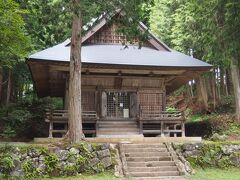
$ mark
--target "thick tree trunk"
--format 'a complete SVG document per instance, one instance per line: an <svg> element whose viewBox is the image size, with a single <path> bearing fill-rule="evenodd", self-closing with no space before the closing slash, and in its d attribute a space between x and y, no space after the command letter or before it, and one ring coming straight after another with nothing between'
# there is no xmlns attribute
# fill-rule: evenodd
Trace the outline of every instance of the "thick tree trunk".
<svg viewBox="0 0 240 180"><path fill-rule="evenodd" d="M1 65L0 68L0 105L2 101L2 94L3 80L3 69Z"/></svg>
<svg viewBox="0 0 240 180"><path fill-rule="evenodd" d="M236 121L240 123L240 86L239 77L240 79L239 75L239 71L238 67L234 61L232 59L231 66L231 71L233 86L235 98L235 102L236 116Z"/></svg>
<svg viewBox="0 0 240 180"><path fill-rule="evenodd" d="M73 143L77 143L83 138L81 108L81 36L82 20L80 6L80 0L73 0L72 2L74 15L73 13L72 31L70 59L70 67L69 88L69 134L68 132L70 142Z"/></svg>

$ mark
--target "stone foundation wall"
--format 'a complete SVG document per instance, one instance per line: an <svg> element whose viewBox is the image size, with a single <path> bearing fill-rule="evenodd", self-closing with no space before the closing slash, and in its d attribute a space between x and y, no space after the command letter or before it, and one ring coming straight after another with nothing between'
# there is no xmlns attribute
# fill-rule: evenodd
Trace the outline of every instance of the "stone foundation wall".
<svg viewBox="0 0 240 180"><path fill-rule="evenodd" d="M115 151L109 144L94 144L82 143L72 146L62 147L58 147L46 148L38 146L25 146L21 147L11 146L4 146L0 147L0 177L26 177L53 176L57 176L76 175L83 172L94 173L100 172L113 168L114 161Z"/></svg>
<svg viewBox="0 0 240 180"><path fill-rule="evenodd" d="M229 143L209 142L201 143L193 143L177 144L173 144L174 149L179 153L183 155L191 164L193 166L202 166L202 167L206 166L224 168L231 166L240 167L240 143Z"/></svg>

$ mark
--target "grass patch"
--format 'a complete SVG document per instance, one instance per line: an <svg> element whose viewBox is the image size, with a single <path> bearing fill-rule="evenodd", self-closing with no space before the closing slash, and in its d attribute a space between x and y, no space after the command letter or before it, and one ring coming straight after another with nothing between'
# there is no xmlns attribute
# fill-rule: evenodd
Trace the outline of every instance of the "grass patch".
<svg viewBox="0 0 240 180"><path fill-rule="evenodd" d="M196 169L196 174L193 175L188 178L190 180L239 180L240 178L240 172L239 168L222 169L210 168L203 169L199 168L200 169Z"/></svg>
<svg viewBox="0 0 240 180"><path fill-rule="evenodd" d="M76 176L68 177L64 177L50 178L53 180L80 180L78 179L85 180L117 180L120 178L115 177L112 172L109 172L107 171L105 172L93 175L85 174L80 175ZM47 179L49 178L45 179L45 180L49 180Z"/></svg>

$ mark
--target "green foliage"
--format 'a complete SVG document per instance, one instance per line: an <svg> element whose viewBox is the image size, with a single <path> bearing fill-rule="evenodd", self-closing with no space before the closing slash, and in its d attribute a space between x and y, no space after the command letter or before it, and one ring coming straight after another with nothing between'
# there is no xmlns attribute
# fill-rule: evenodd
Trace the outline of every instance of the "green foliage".
<svg viewBox="0 0 240 180"><path fill-rule="evenodd" d="M104 165L102 163L98 163L96 167L95 172L99 173L103 173L105 170Z"/></svg>
<svg viewBox="0 0 240 180"><path fill-rule="evenodd" d="M45 110L48 109L62 109L63 107L63 102L61 98L45 98L37 100L33 101L23 101L17 104L12 104L7 107L4 107L0 108L0 120L2 127L1 129L0 127L0 135L4 137L8 138L19 136L23 138L30 139L34 137L45 136L47 136L48 132L48 124L44 122Z"/></svg>
<svg viewBox="0 0 240 180"><path fill-rule="evenodd" d="M5 129L4 129L2 134L0 135L3 136L5 138L9 138L17 136L16 135L16 131L14 129L13 130L11 126L6 126Z"/></svg>
<svg viewBox="0 0 240 180"><path fill-rule="evenodd" d="M2 135L5 137L13 137L19 134L22 134L29 126L29 120L32 117L30 112L24 107L18 106L12 105L14 106L8 106L10 107L1 109L1 113L2 115L0 118L0 120L4 123L5 127L3 130Z"/></svg>
<svg viewBox="0 0 240 180"><path fill-rule="evenodd" d="M211 115L197 115L191 116L188 120L186 124L186 132L187 136L200 136L204 138L208 138L212 136L215 133L221 134L219 135L225 134L232 129L236 129L237 131L238 127L234 122L234 119L232 115L228 114L213 114Z"/></svg>
<svg viewBox="0 0 240 180"><path fill-rule="evenodd" d="M155 6L153 6L150 18L151 29L169 45L177 50L188 53L190 48L194 50L194 56L198 58L203 59L215 65L215 66L228 67L232 58L235 59L239 58L239 54L237 50L240 46L239 41L239 37L237 34L239 28L240 18L240 10L239 12L240 5L239 1L235 0L231 1L218 0L200 1L189 1L183 0L179 1L171 0L155 0Z"/></svg>
<svg viewBox="0 0 240 180"><path fill-rule="evenodd" d="M90 144L86 143L82 143L81 147L85 146L85 148L79 149L81 154L74 154L68 151L68 155L67 160L59 160L60 156L56 153L52 153L46 148L41 146L31 145L18 145L20 144L12 145L0 145L0 174L7 178L12 171L16 166L20 164L21 169L24 174L24 179L42 178L46 177L67 176L73 176L77 175L81 173L87 173L92 174L97 173L101 173L105 171L104 165L100 162L94 166L90 166L90 160L94 157L96 157L96 151L93 151L91 156L87 155L83 151L87 150L86 146ZM44 159L39 159L39 163L41 160L41 165L37 163L36 161L36 157L41 158L39 157L44 157Z"/></svg>
<svg viewBox="0 0 240 180"><path fill-rule="evenodd" d="M40 173L39 169L36 168L33 163L32 160L26 160L22 165L22 167L21 167L24 173L26 178L28 178L39 177L39 173Z"/></svg>
<svg viewBox="0 0 240 180"><path fill-rule="evenodd" d="M9 174L12 170L14 167L14 160L12 156L10 155L12 154L2 154L1 152L0 157L0 172L4 174Z"/></svg>
<svg viewBox="0 0 240 180"><path fill-rule="evenodd" d="M72 165L66 164L64 167L63 171L60 173L64 176L76 176L77 174L76 166L74 165Z"/></svg>
<svg viewBox="0 0 240 180"><path fill-rule="evenodd" d="M200 157L199 155L196 160L196 164L197 164L203 167L206 166L212 166L216 167L221 165L219 161L220 159L219 155L221 155L222 151L221 146L219 145L214 145L210 144L212 145L204 145L201 149Z"/></svg>
<svg viewBox="0 0 240 180"><path fill-rule="evenodd" d="M166 111L169 112L174 112L178 110L174 107L166 107Z"/></svg>
<svg viewBox="0 0 240 180"><path fill-rule="evenodd" d="M47 174L52 174L55 169L56 171L59 160L58 156L55 154L53 154L49 153L49 155L48 153L46 157L45 155L44 162L45 166L46 164L46 168Z"/></svg>
<svg viewBox="0 0 240 180"><path fill-rule="evenodd" d="M19 0L20 6L23 8L28 10L30 12L25 16L26 28L28 33L31 37L34 50L38 50L52 46L65 40L70 37L71 27L71 14L69 10L69 2L62 0L50 0L52 1L38 0L33 1L31 0Z"/></svg>
<svg viewBox="0 0 240 180"><path fill-rule="evenodd" d="M233 165L230 159L232 158L230 157L236 156L234 153L230 155L228 155L224 154L223 150L223 146L226 145L233 144L235 143L227 142L205 142L207 143L203 143L203 144L199 150L199 151L198 155L194 156L191 156L187 157L187 159L191 164L194 167L198 167L207 168L211 167L224 169L232 167ZM236 143L234 144L240 144L238 143L234 142Z"/></svg>
<svg viewBox="0 0 240 180"><path fill-rule="evenodd" d="M17 58L21 58L25 56L27 53L29 48L30 42L25 30L25 24L22 16L27 13L25 12L27 11L22 10L17 3L13 0L6 0L4 1L0 1L0 40L1 38L0 45L0 66L9 66L9 67L15 64L17 59Z"/></svg>

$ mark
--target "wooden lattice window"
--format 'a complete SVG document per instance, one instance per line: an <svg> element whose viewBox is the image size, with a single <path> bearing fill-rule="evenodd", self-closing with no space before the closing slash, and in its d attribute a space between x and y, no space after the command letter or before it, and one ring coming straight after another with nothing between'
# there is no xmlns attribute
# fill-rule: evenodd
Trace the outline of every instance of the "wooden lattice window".
<svg viewBox="0 0 240 180"><path fill-rule="evenodd" d="M107 92L107 116L110 117L119 117L128 118L129 116L129 111L130 97L129 93L125 92Z"/></svg>
<svg viewBox="0 0 240 180"><path fill-rule="evenodd" d="M96 111L95 96L95 91L82 91L82 110L85 111Z"/></svg>
<svg viewBox="0 0 240 180"><path fill-rule="evenodd" d="M144 111L154 112L159 111L157 112L163 111L163 93L154 93L146 92L143 92L139 93L139 100L140 108Z"/></svg>
<svg viewBox="0 0 240 180"><path fill-rule="evenodd" d="M126 35L122 34L118 32L118 26L120 25L114 24L110 24L112 25L107 25L104 27L102 29L87 40L87 43L92 44L120 44L127 43L127 39ZM133 38L132 40L133 44L138 44L139 40L137 38Z"/></svg>

